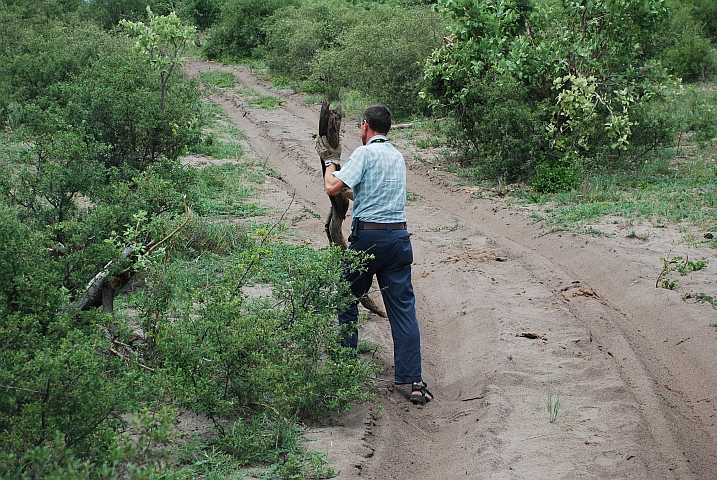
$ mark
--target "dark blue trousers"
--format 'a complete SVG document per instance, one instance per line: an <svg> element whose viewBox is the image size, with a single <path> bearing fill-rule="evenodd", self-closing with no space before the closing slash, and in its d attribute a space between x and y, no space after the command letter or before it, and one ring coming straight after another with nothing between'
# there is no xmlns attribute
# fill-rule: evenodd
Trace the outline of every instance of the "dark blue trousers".
<svg viewBox="0 0 717 480"><path fill-rule="evenodd" d="M395 383L422 382L420 334L415 307L415 298L411 277L411 267L413 260L412 244L407 230L369 230L359 229L355 219L348 249L367 252L375 257L367 261L366 270L361 272L346 272L345 277L351 284L351 291L357 299L366 294L371 287L372 277L376 275L391 326L394 348ZM344 331L343 346L356 349L358 345L358 331L356 327L358 318L358 300L354 300L348 309L339 314L339 324Z"/></svg>

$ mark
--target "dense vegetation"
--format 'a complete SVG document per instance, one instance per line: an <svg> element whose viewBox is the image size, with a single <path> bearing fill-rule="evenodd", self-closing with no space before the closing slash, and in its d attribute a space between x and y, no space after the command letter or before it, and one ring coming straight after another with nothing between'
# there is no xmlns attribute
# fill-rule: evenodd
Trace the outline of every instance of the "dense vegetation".
<svg viewBox="0 0 717 480"><path fill-rule="evenodd" d="M561 192L558 202L589 198L602 208L628 187L654 192L666 188L679 216L660 211L661 218L680 221L696 212L705 228L715 228L715 162L672 168L671 159L685 144L707 149L717 134L715 92L700 86L716 73L717 0L666 1L394 0L152 0L3 0L0 4L0 167L0 351L0 478L188 478L217 476L245 465L265 465L268 477L330 477L333 473L322 457L302 450L299 423L338 410L369 397L377 367L338 348L334 317L348 292L340 280L338 251L291 247L279 241L283 227L251 220L264 212L251 202L252 186L271 173L264 164L244 160L237 139L242 135L216 119L222 114L203 99L198 83L183 76L180 66L183 49L199 45L201 54L213 59L262 63L276 80L333 100L387 103L401 119L440 118L436 144L457 160L458 172L472 179L528 185L531 200L546 192ZM178 442L172 427L180 409L205 415L215 435ZM180 162L185 152L236 159L232 166L197 169ZM639 211L644 198L621 199L624 211ZM98 275L109 280L96 296L90 287Z"/></svg>

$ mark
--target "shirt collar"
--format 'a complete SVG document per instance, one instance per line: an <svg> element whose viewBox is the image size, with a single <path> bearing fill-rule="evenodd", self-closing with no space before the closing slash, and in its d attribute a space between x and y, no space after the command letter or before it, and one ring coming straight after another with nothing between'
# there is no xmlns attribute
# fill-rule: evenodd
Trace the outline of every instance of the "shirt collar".
<svg viewBox="0 0 717 480"><path fill-rule="evenodd" d="M367 143L367 145L371 145L369 144L376 142L380 143L385 142L387 141L387 137L383 135L374 135Z"/></svg>

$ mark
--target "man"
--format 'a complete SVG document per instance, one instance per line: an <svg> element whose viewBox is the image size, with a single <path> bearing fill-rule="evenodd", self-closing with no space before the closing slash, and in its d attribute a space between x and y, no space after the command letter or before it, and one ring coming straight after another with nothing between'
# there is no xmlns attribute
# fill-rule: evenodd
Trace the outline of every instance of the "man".
<svg viewBox="0 0 717 480"><path fill-rule="evenodd" d="M395 384L412 384L410 402L423 405L434 398L422 378L420 340L411 275L413 253L404 210L406 195L406 169L403 155L385 138L391 127L391 113L387 107L380 105L367 107L359 125L363 145L352 153L344 167L337 171L341 148L332 149L325 137L318 137L316 148L326 165L324 181L326 193L331 196L342 195L354 201L352 226L349 249L366 252L375 258L368 260L366 271L352 272L346 275L356 299L368 294L373 276L377 277L391 327L394 346ZM346 330L342 344L346 347L356 349L358 345L358 312L357 301L353 301L347 310L339 314L339 325Z"/></svg>

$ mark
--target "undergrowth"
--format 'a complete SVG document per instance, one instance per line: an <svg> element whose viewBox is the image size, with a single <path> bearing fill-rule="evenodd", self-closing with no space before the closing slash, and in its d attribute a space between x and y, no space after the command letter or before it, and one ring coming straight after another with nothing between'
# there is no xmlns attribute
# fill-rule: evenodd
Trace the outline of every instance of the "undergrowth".
<svg viewBox="0 0 717 480"><path fill-rule="evenodd" d="M669 259L663 258L659 258L663 265L661 271L657 278L655 286L673 290L680 280L671 278L670 274L674 272L679 274L681 276L685 276L690 272L702 270L709 264L709 260L703 260L693 261L681 256L676 256Z"/></svg>

